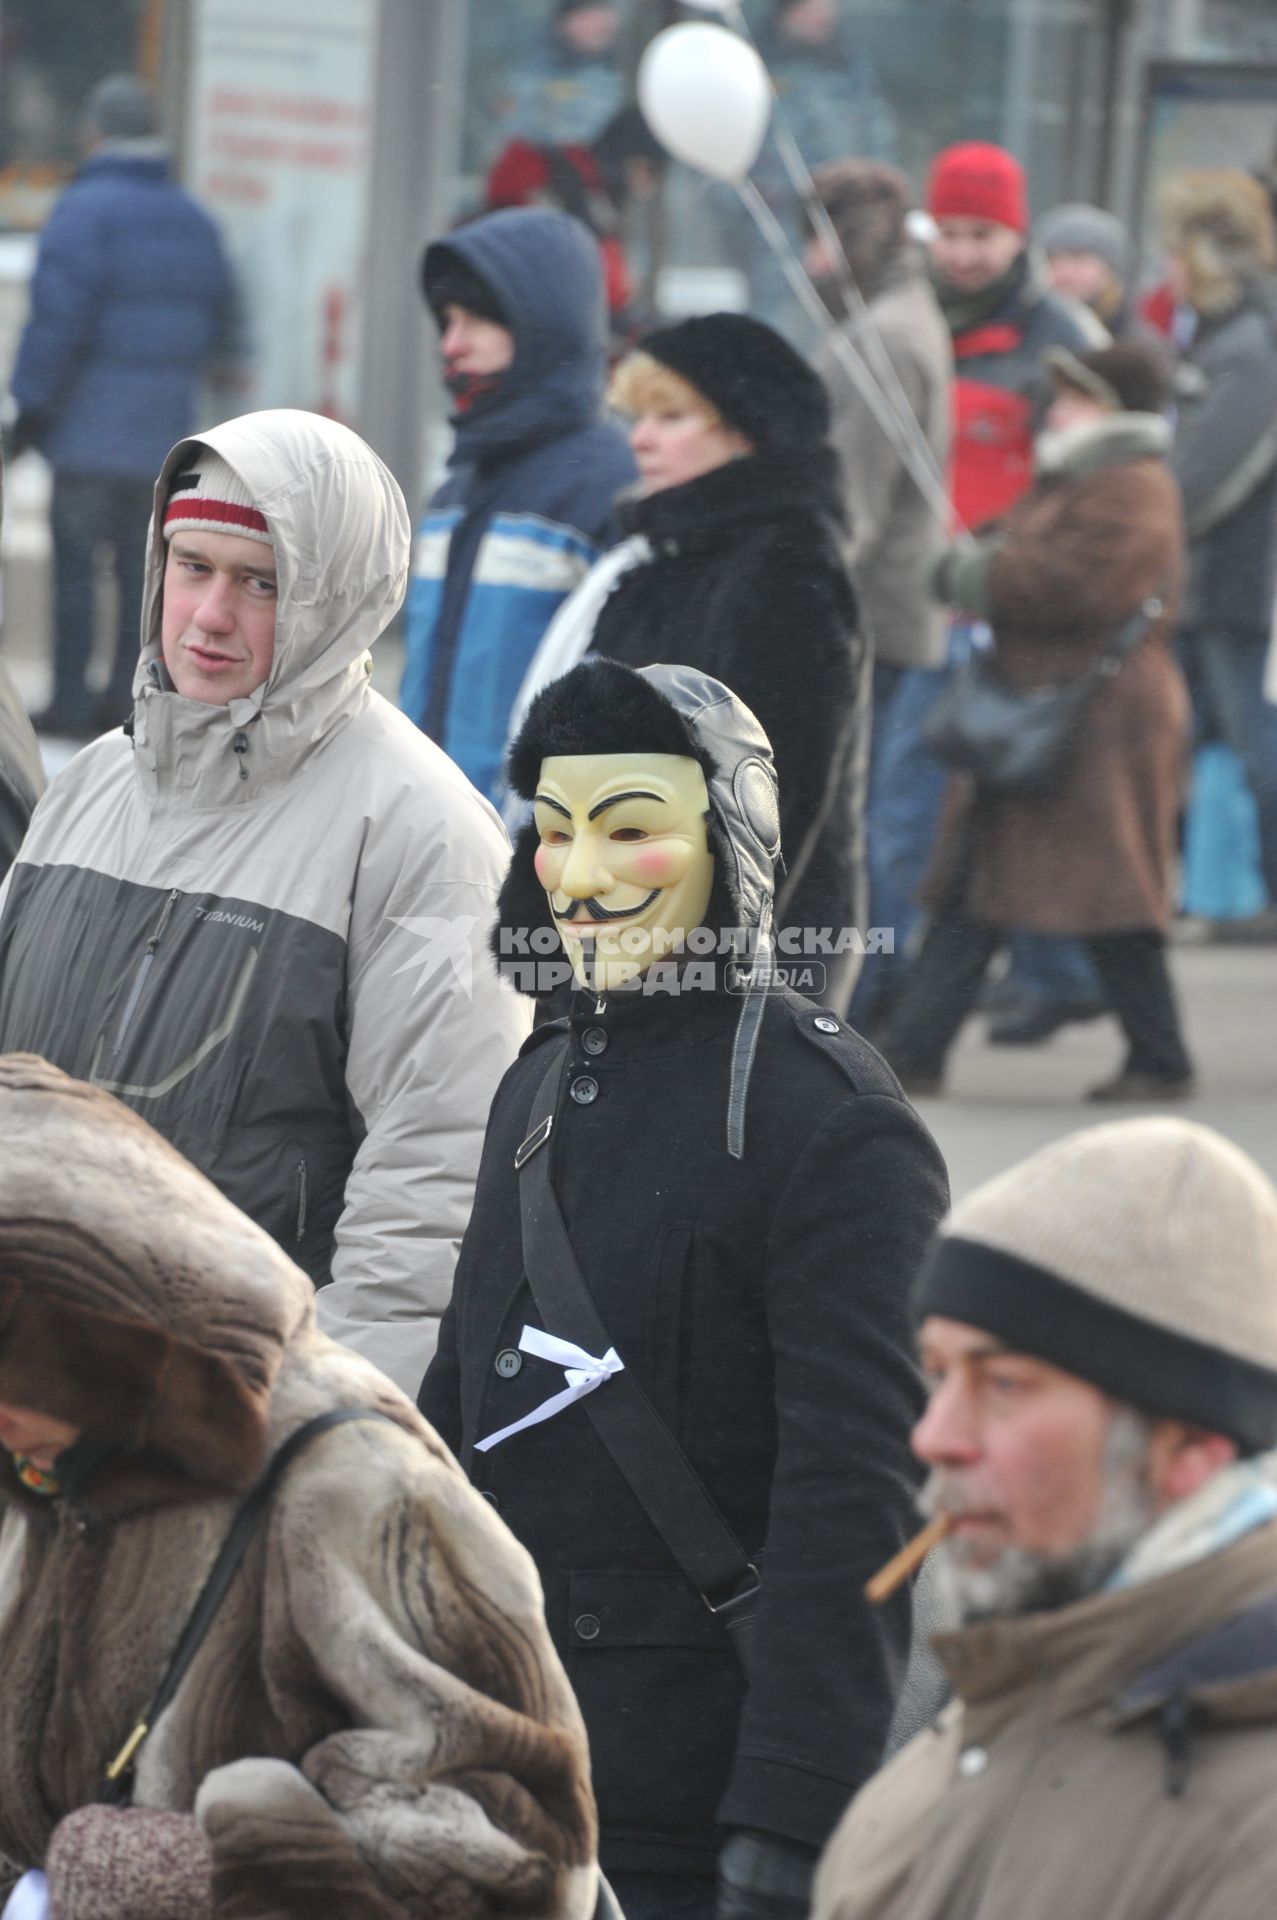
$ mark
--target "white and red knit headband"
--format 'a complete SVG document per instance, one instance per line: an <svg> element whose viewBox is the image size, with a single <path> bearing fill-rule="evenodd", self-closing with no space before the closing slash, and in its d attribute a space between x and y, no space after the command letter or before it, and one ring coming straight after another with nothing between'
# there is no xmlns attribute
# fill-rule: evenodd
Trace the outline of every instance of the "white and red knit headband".
<svg viewBox="0 0 1277 1920"><path fill-rule="evenodd" d="M266 519L254 503L244 482L218 454L204 447L193 461L175 476L163 517L163 534L166 541L179 531L228 533L250 538L268 545L274 544Z"/></svg>

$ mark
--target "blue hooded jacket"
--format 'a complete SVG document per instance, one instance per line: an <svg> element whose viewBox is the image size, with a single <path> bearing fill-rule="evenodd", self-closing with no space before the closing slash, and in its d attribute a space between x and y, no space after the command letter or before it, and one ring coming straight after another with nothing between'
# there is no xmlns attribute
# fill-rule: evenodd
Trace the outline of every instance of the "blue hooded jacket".
<svg viewBox="0 0 1277 1920"><path fill-rule="evenodd" d="M233 286L217 231L209 216L171 180L160 144L109 144L91 156L59 199L42 233L30 293L30 313L11 383L13 397L33 428L32 438L57 470L154 479L171 447L191 430L198 378L233 321Z"/></svg>
<svg viewBox="0 0 1277 1920"><path fill-rule="evenodd" d="M600 416L606 369L606 321L601 267L596 243L580 223L555 211L507 209L481 219L427 248L422 279L449 253L479 275L497 298L514 338L514 358L493 389L454 419L456 439L447 478L428 505L419 528L406 610L406 657L400 697L401 708L447 751L482 793L498 796L509 715L528 664L554 613L612 537L612 503L636 472L621 429Z"/></svg>

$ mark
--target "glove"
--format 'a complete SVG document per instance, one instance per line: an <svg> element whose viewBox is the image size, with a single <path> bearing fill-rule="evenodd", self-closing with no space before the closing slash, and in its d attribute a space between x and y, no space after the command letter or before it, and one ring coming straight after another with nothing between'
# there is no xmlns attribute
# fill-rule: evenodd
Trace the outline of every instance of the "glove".
<svg viewBox="0 0 1277 1920"><path fill-rule="evenodd" d="M817 1851L801 1843L772 1834L741 1829L730 1834L720 1850L718 1862L718 1889L714 1920L807 1920L812 1882L817 1861Z"/></svg>
<svg viewBox="0 0 1277 1920"><path fill-rule="evenodd" d="M122 1809L93 1804L66 1816L53 1831L45 1865L53 1920L173 1920L212 1920L211 1859L207 1843L192 1815L149 1809Z"/></svg>

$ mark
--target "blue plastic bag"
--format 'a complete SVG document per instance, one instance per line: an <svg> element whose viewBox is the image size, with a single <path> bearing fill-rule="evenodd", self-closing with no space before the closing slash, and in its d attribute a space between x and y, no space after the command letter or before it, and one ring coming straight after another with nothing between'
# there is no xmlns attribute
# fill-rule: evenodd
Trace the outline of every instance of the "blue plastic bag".
<svg viewBox="0 0 1277 1920"><path fill-rule="evenodd" d="M1186 818L1182 883L1182 906L1185 913L1215 921L1244 918L1261 912L1267 900L1259 865L1259 841L1255 804L1239 758L1221 742L1200 746L1194 757L1192 788Z"/></svg>

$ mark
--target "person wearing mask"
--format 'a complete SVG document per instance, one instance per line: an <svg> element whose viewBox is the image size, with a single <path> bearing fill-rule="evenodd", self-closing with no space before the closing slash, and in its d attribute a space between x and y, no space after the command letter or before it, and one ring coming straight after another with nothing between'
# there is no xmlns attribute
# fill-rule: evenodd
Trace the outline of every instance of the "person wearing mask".
<svg viewBox="0 0 1277 1920"><path fill-rule="evenodd" d="M909 1597L879 1612L863 1600L864 1578L899 1543L910 1502L907 1432L919 1401L903 1341L915 1265L948 1196L938 1149L870 1045L767 968L783 805L764 729L728 686L686 664L632 669L591 657L539 693L510 752L511 781L534 815L517 840L492 942L501 970L538 997L571 982L565 1018L541 1021L495 1097L472 1221L420 1407L538 1564L551 1628L583 1707L600 1806L601 1860L628 1920L806 1920L813 1861L851 1787L880 1763L909 1642Z"/></svg>
<svg viewBox="0 0 1277 1920"><path fill-rule="evenodd" d="M38 730L81 739L122 724L129 712L140 635L147 534L154 478L167 452L192 426L199 382L218 354L229 351L235 323L234 285L216 229L206 213L173 183L154 100L140 81L120 73L102 81L88 100L88 157L52 211L40 239L30 290L30 311L10 383L18 414L7 437L8 458L33 445L51 463L55 641L52 698L34 720ZM105 694L96 695L86 678L95 630L95 567L101 548L112 554L117 608L112 666Z"/></svg>
<svg viewBox="0 0 1277 1920"><path fill-rule="evenodd" d="M1020 1915L1066 1920L1253 1920L1270 1911L1277 1861L1271 1772L1277 1744L1277 1192L1260 1167L1220 1134L1174 1117L1152 1116L1084 1130L1054 1142L966 1196L946 1219L925 1260L913 1307L929 1406L913 1432L913 1451L929 1473L921 1504L949 1527L933 1557L962 1611L963 1626L935 1640L957 1698L855 1797L818 1870L812 1920L1001 1920Z"/></svg>
<svg viewBox="0 0 1277 1920"><path fill-rule="evenodd" d="M0 901L0 1052L34 1052L135 1107L311 1276L322 1326L414 1390L431 1350L469 1212L488 1104L528 1025L518 1000L475 963L509 851L498 820L454 766L370 686L371 647L399 609L408 573L410 533L404 498L383 464L348 427L299 410L265 410L226 423L172 449L157 481L132 722L80 752L43 794Z"/></svg>
<svg viewBox="0 0 1277 1920"><path fill-rule="evenodd" d="M1013 928L1081 939L1124 1033L1128 1053L1118 1073L1087 1096L1098 1101L1183 1099L1195 1089L1164 951L1188 745L1188 698L1169 646L1184 542L1178 492L1165 460L1170 440L1161 361L1147 349L1126 344L1076 356L1057 348L1049 356L1058 392L1037 442L1035 484L974 546L951 549L937 571L943 594L989 619L999 676L1017 690L1055 687L1082 678L1147 602L1160 610L1089 700L1063 769L1045 793L1000 792L955 775L926 895L933 917L879 1043L903 1082L914 1093L939 1093L948 1050L973 1005L990 961Z"/></svg>
<svg viewBox="0 0 1277 1920"><path fill-rule="evenodd" d="M1189 583L1179 638L1204 731L1222 739L1240 758L1256 804L1261 871L1270 903L1257 930L1277 939L1277 706L1264 696L1264 674L1272 627L1277 568L1277 234L1268 193L1252 176L1230 169L1210 169L1171 176L1162 204L1163 238L1187 340L1176 380L1177 428L1171 460L1183 497L1190 552Z"/></svg>
<svg viewBox="0 0 1277 1920"><path fill-rule="evenodd" d="M607 331L600 260L595 240L579 222L554 211L511 209L487 215L426 248L422 265L423 294L440 329L444 377L453 402L454 443L447 476L429 502L418 532L405 615L405 659L400 708L451 756L481 793L496 799L501 790L501 762L515 696L550 619L611 538L614 499L636 472L622 432L601 413L607 362Z"/></svg>
<svg viewBox="0 0 1277 1920"><path fill-rule="evenodd" d="M951 334L955 363L951 487L958 524L973 531L1007 510L1031 484L1034 435L1051 396L1044 356L1055 345L1077 353L1108 338L1099 321L1050 290L1039 260L1030 248L1027 185L1021 164L1006 150L989 142L964 142L939 152L931 168L925 204L938 229L932 244L932 279ZM873 829L879 902L874 919L895 926L894 958L874 961L876 993L871 1005L858 1004L856 1016L876 1032L889 1018L892 997L902 984L918 912L916 901L928 862L946 776L923 742L924 720L944 681L935 670L916 668L904 672L881 722L881 796ZM1021 937L1013 950L1011 987L1005 991L993 1036L1017 1043L1044 1039L1065 1022L1104 1011L1092 970L1075 946ZM972 642L972 609L960 608L949 629L950 664L963 660Z"/></svg>

